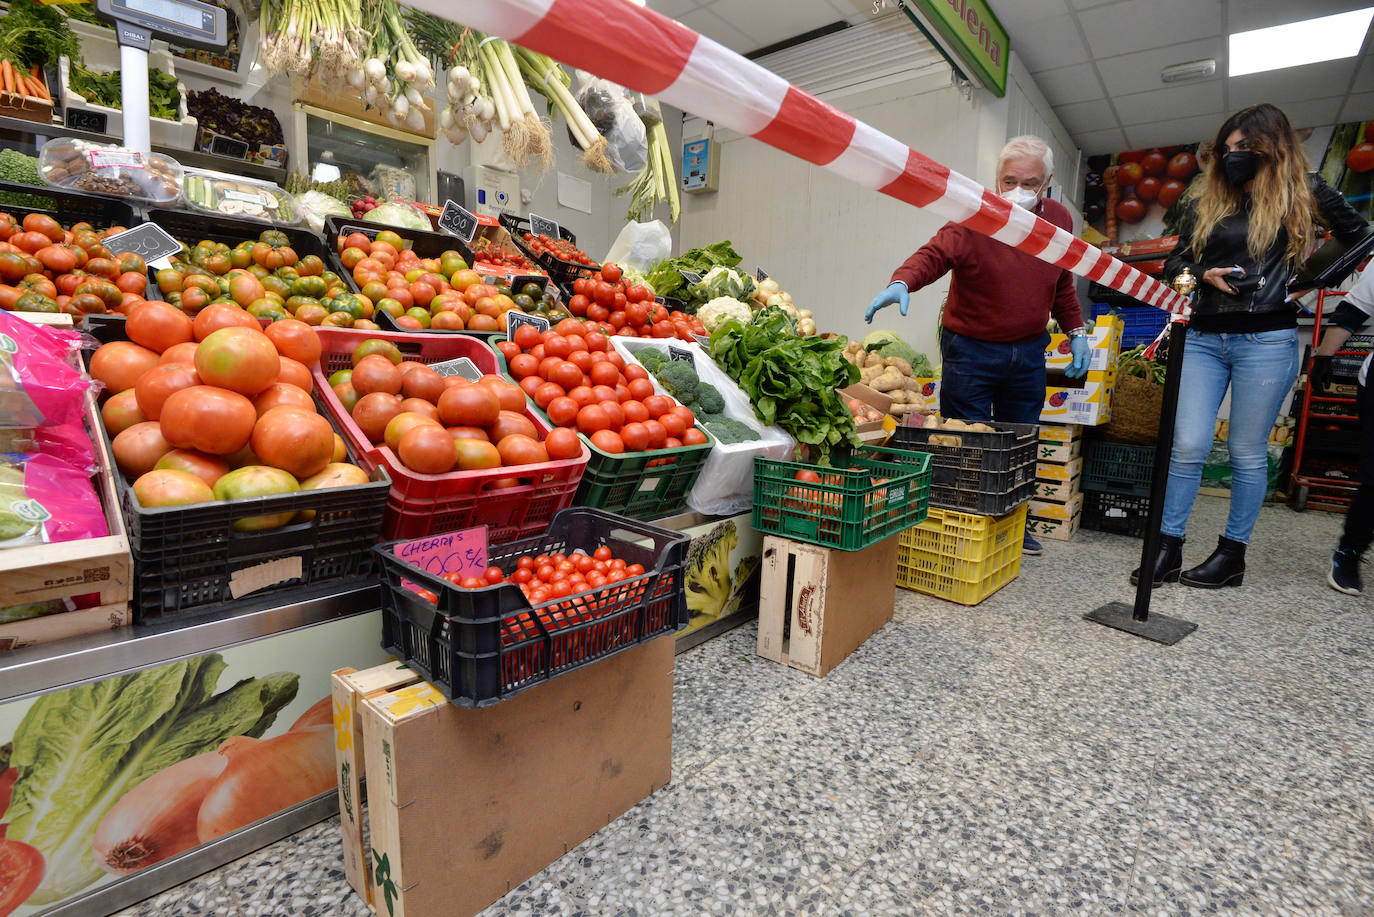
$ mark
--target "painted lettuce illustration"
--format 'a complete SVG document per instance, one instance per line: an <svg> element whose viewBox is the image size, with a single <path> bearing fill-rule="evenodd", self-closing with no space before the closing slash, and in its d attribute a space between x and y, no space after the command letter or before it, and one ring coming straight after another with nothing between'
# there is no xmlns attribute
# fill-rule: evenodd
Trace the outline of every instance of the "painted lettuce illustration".
<svg viewBox="0 0 1374 917"><path fill-rule="evenodd" d="M215 751L233 737L259 738L271 727L279 711L296 697L299 675L283 672L243 680L216 694L218 681L227 665L217 653L208 655L46 695L33 703L13 736L10 765L17 769L5 838L33 846L43 857L43 880L24 904L47 905L81 891L113 869L93 855L93 846L106 815L133 789L160 771ZM159 828L165 836L169 829L150 822L144 836L130 837L127 844L156 844ZM161 858L150 850L148 863ZM121 847L125 857L135 848Z"/></svg>

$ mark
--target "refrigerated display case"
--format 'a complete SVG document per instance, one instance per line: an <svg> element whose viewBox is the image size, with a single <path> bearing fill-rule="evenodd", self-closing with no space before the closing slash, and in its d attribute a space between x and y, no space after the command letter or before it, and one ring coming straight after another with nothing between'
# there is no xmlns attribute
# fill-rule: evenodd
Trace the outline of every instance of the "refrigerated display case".
<svg viewBox="0 0 1374 917"><path fill-rule="evenodd" d="M286 128L289 148L306 175L320 181L329 181L355 174L372 183L379 167L402 171L413 181L414 195L404 195L408 200L432 201L436 184L434 139L298 103L294 107L291 122Z"/></svg>

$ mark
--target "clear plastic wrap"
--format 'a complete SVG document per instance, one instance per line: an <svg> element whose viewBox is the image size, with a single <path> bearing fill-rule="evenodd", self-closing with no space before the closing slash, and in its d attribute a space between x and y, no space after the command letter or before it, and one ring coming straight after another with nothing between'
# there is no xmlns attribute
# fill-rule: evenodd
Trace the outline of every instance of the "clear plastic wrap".
<svg viewBox="0 0 1374 917"><path fill-rule="evenodd" d="M634 174L643 170L648 163L648 144L646 128L635 108L634 94L611 82L582 71L577 71L577 91L574 97L607 143L606 153L616 171Z"/></svg>
<svg viewBox="0 0 1374 917"><path fill-rule="evenodd" d="M300 217L295 197L273 183L249 179L209 170L186 169L183 179L183 195L186 202L192 209L206 213L275 222L290 225L298 224Z"/></svg>
<svg viewBox="0 0 1374 917"><path fill-rule="evenodd" d="M55 187L108 195L156 203L167 203L177 200L181 193L183 169L175 159L160 153L144 153L136 150L71 138L55 138L45 144L39 155L39 172L44 181Z"/></svg>

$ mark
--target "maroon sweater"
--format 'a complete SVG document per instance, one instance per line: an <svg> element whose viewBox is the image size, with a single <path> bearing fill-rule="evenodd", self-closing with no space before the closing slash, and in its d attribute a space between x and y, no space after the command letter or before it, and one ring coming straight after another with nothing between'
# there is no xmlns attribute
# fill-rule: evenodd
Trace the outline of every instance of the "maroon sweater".
<svg viewBox="0 0 1374 917"><path fill-rule="evenodd" d="M943 327L972 338L994 342L1021 342L1033 340L1043 334L1051 313L1066 332L1084 324L1071 273L959 224L947 223L930 241L911 256L894 272L890 281L901 281L911 290L918 290L953 270L943 317ZM1036 214L1072 233L1072 219L1067 209L1056 201L1044 199Z"/></svg>

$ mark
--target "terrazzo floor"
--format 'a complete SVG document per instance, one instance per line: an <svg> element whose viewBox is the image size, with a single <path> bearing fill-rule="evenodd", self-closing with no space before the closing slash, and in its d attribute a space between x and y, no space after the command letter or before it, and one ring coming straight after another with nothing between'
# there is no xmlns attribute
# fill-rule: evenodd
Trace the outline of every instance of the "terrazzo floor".
<svg viewBox="0 0 1374 917"><path fill-rule="evenodd" d="M1198 622L1198 631L1170 649L1082 621L1081 615L1107 600L1132 597L1124 577L1139 557L1139 541L1082 531L1072 543L1046 542L1043 557L1025 559L1020 578L972 610L898 589L895 620L822 681L755 657L756 627L744 626L677 657L673 782L489 908L483 915L925 914L1374 915L1374 598L1339 596L1323 582L1340 519L1269 506L1262 513L1243 588L1210 593L1172 585L1156 593L1155 610ZM327 821L122 913L126 915L368 915L343 879L336 820ZM1200 497L1185 558L1190 566L1207 556L1224 521L1225 501Z"/></svg>

